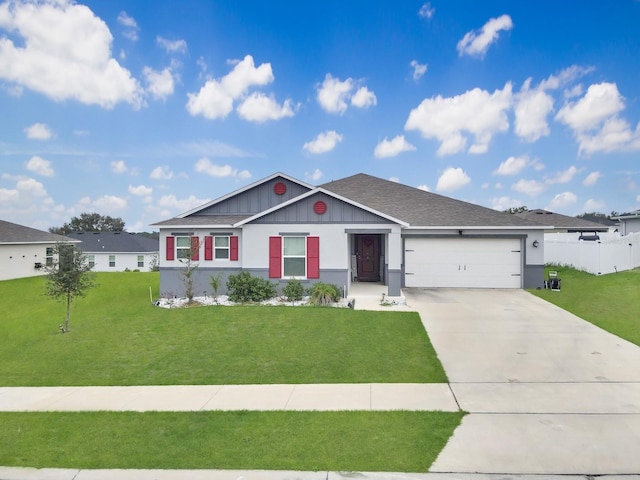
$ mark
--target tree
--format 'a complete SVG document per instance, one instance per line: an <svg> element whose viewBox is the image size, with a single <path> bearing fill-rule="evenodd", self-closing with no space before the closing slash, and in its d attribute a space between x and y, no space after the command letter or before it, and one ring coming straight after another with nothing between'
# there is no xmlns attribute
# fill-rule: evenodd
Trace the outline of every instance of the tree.
<svg viewBox="0 0 640 480"><path fill-rule="evenodd" d="M180 272L185 289L185 296L188 300L188 303L192 303L194 295L194 288L195 274L200 264L193 262L194 259L198 258L198 250L199 246L197 241L197 237L189 237L190 247L185 258L178 259L184 266Z"/></svg>
<svg viewBox="0 0 640 480"><path fill-rule="evenodd" d="M69 325L70 311L72 302L76 297L80 297L86 295L87 290L95 285L94 279L90 272L91 268L86 255L82 252L73 244L57 243L53 250L54 256L54 261L52 265L47 268L47 295L66 302L66 313L64 325L60 327L62 332L65 333L69 331Z"/></svg>
<svg viewBox="0 0 640 480"><path fill-rule="evenodd" d="M95 213L83 213L78 217L73 217L69 223L65 223L62 227L50 227L48 232L64 235L73 232L99 232L103 231L120 232L124 230L125 226L125 222L119 217L114 218L109 216L105 216Z"/></svg>

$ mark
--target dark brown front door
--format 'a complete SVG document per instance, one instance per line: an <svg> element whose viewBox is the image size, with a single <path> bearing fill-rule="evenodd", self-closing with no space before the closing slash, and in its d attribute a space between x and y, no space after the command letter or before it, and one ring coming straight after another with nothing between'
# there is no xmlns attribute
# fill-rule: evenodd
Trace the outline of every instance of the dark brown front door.
<svg viewBox="0 0 640 480"><path fill-rule="evenodd" d="M358 268L357 277L358 281L369 281L374 282L380 280L379 271L380 244L378 235L358 235L357 240Z"/></svg>

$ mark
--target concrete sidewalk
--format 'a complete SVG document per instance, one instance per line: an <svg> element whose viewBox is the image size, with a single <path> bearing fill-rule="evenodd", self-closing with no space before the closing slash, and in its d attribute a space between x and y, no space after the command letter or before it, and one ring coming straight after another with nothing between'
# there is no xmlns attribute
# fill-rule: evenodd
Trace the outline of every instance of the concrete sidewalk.
<svg viewBox="0 0 640 480"><path fill-rule="evenodd" d="M459 409L448 384L282 384L278 385L236 385L180 386L28 387L0 387L0 411L191 411L214 410L249 410L326 411L349 410L375 411L386 410L432 410L455 411Z"/></svg>

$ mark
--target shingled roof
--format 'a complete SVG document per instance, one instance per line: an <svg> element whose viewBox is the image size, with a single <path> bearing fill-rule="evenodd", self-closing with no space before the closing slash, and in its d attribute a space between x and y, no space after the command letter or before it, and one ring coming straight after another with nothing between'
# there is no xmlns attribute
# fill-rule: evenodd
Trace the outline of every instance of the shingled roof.
<svg viewBox="0 0 640 480"><path fill-rule="evenodd" d="M543 225L552 226L557 229L564 229L574 231L597 231L604 232L608 231L609 227L605 225L576 217L572 217L556 213L541 209L534 209L515 214L514 215Z"/></svg>
<svg viewBox="0 0 640 480"><path fill-rule="evenodd" d="M90 253L99 252L122 253L134 253L159 252L159 240L128 232L72 232L68 236L82 242L79 247L82 251Z"/></svg>
<svg viewBox="0 0 640 480"><path fill-rule="evenodd" d="M319 186L322 188L406 222L412 227L530 227L540 225L513 215L455 199L365 174L360 173L346 178L329 182Z"/></svg>
<svg viewBox="0 0 640 480"><path fill-rule="evenodd" d="M0 220L0 244L17 244L42 243L53 244L59 242L66 242L64 243L75 242L71 238L53 233L47 232L13 223L6 221Z"/></svg>

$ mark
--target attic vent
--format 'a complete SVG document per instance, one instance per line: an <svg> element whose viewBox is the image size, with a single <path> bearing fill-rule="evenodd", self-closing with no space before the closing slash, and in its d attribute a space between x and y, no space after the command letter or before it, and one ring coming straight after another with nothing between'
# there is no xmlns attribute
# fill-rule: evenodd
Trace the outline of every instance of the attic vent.
<svg viewBox="0 0 640 480"><path fill-rule="evenodd" d="M287 188L285 184L282 182L277 182L274 186L274 193L276 193L278 195L282 195L286 192Z"/></svg>
<svg viewBox="0 0 640 480"><path fill-rule="evenodd" d="M321 215L325 213L327 209L327 206L325 202L321 201L317 201L314 205L313 208L315 213Z"/></svg>

